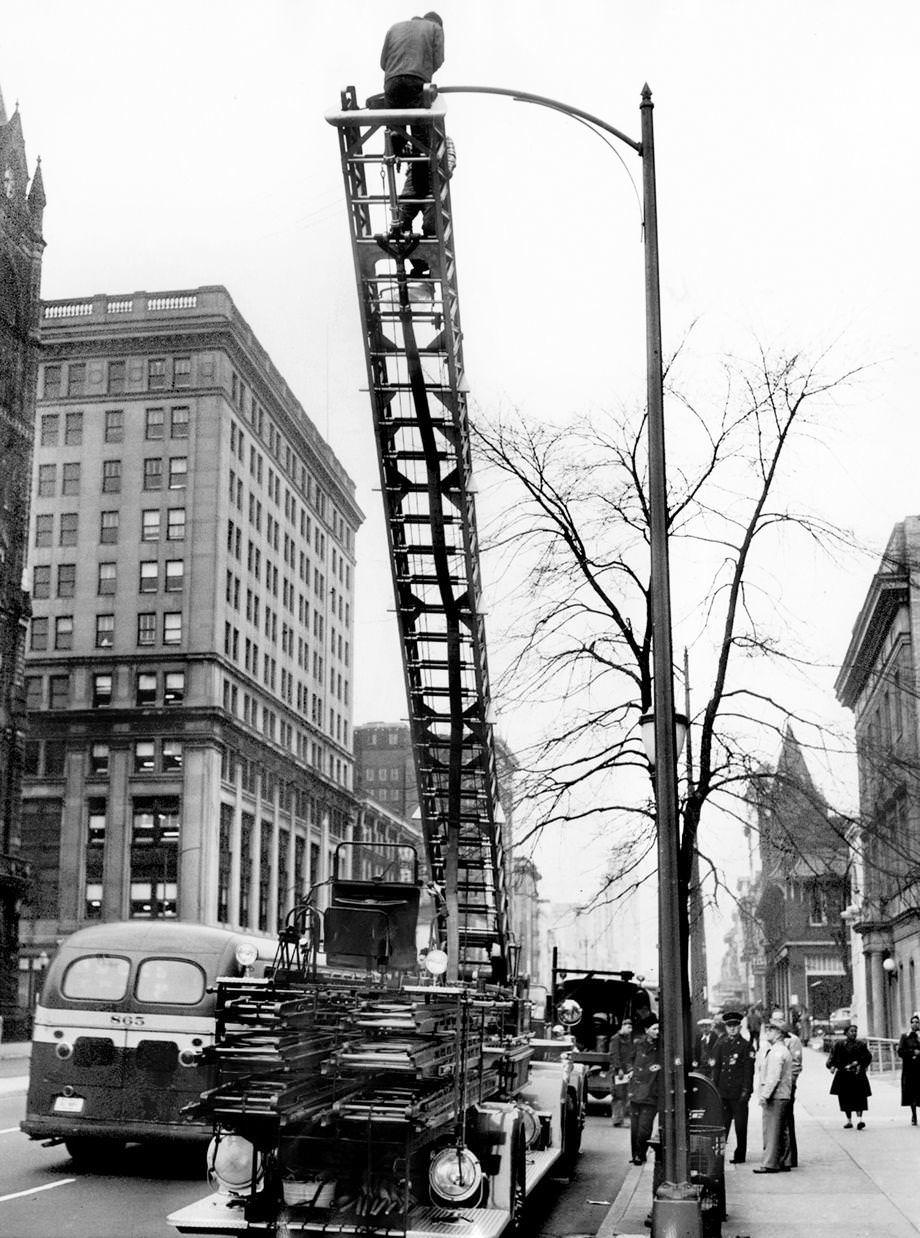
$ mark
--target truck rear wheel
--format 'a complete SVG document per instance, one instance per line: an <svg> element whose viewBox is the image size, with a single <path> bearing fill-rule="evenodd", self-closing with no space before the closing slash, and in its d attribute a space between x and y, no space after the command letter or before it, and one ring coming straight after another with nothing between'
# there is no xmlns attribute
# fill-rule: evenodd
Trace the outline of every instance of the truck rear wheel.
<svg viewBox="0 0 920 1238"><path fill-rule="evenodd" d="M65 1146L73 1161L80 1167L93 1168L104 1166L111 1158L124 1149L124 1141L96 1136L73 1136L64 1140Z"/></svg>
<svg viewBox="0 0 920 1238"><path fill-rule="evenodd" d="M578 1118L577 1105L575 1098L571 1092L567 1092L565 1100L562 1121L562 1151L561 1166L563 1174L570 1177L574 1177L576 1170L576 1165L581 1143L581 1125Z"/></svg>

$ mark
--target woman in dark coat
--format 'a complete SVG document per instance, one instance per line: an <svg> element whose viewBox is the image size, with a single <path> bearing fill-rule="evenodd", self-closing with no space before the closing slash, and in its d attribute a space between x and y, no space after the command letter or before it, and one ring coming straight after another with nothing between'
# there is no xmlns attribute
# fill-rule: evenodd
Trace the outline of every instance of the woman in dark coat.
<svg viewBox="0 0 920 1238"><path fill-rule="evenodd" d="M827 1067L835 1073L829 1093L837 1096L840 1109L847 1117L844 1128L852 1128L852 1115L855 1110L857 1117L857 1130L864 1129L863 1113L868 1109L868 1098L871 1092L867 1071L872 1059L866 1041L856 1039L857 1028L855 1024L851 1024L846 1028L845 1039L836 1041L827 1062Z"/></svg>
<svg viewBox="0 0 920 1238"><path fill-rule="evenodd" d="M901 1105L911 1107L911 1125L917 1125L917 1108L920 1104L920 1013L914 1012L911 1017L909 1030L901 1035L898 1047L898 1054L902 1061L901 1086Z"/></svg>

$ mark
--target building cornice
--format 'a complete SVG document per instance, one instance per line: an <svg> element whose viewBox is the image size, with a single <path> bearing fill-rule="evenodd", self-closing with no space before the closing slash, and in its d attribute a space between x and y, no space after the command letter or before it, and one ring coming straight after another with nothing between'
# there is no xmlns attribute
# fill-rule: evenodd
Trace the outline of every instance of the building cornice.
<svg viewBox="0 0 920 1238"><path fill-rule="evenodd" d="M906 570L899 567L895 570L884 570L876 573L858 618L840 671L834 685L838 700L847 708L854 709L857 700L876 664L885 638L900 607L909 603L909 577Z"/></svg>

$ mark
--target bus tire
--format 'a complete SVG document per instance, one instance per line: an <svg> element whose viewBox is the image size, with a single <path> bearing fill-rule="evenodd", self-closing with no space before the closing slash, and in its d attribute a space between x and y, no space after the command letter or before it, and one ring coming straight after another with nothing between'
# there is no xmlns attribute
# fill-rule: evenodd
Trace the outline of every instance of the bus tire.
<svg viewBox="0 0 920 1238"><path fill-rule="evenodd" d="M124 1141L96 1136L73 1136L64 1140L65 1146L73 1161L80 1167L91 1168L104 1165L114 1156L121 1152L124 1147Z"/></svg>

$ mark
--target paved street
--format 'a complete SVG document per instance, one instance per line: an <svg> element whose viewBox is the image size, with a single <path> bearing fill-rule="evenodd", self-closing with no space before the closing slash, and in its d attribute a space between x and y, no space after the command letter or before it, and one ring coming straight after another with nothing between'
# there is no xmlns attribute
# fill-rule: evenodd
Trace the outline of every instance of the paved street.
<svg viewBox="0 0 920 1238"><path fill-rule="evenodd" d="M48 1149L27 1140L17 1127L23 1113L28 1060L26 1047L0 1046L0 1233L5 1238L171 1238L175 1233L166 1223L166 1214L206 1193L202 1170L190 1162L188 1151L171 1156L132 1147L112 1165L110 1174L76 1170L64 1146ZM529 1205L533 1238L584 1238L596 1234L625 1178L628 1160L628 1129L613 1127L602 1109L592 1109L585 1127L577 1176L572 1183L550 1179L536 1194Z"/></svg>
<svg viewBox="0 0 920 1238"><path fill-rule="evenodd" d="M897 1076L873 1077L866 1131L846 1130L835 1099L828 1094L830 1079L823 1054L807 1050L796 1103L799 1168L789 1173L765 1176L752 1174L759 1133L759 1115L752 1104L747 1166L726 1166L728 1217L722 1228L723 1238L915 1238L920 1231L920 1128L909 1125L909 1111L901 1108ZM640 1169L631 1169L616 1204L599 1230L599 1238L610 1238L614 1235L648 1235L644 1222L650 1207L652 1172L650 1164Z"/></svg>

